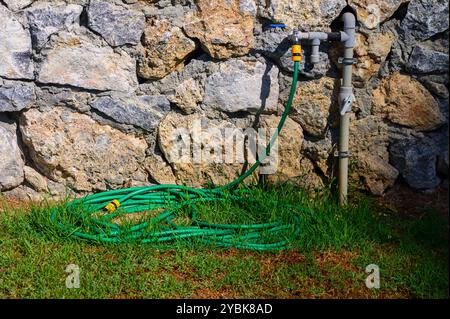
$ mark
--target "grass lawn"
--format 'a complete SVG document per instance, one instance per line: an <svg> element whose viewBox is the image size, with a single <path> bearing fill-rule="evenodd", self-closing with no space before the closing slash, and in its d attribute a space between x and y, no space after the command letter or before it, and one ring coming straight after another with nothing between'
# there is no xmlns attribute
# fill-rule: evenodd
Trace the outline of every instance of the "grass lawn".
<svg viewBox="0 0 450 319"><path fill-rule="evenodd" d="M309 196L300 189L287 185L276 185L264 191L259 188L251 188L249 193L258 209L248 210L239 203L215 203L198 205L198 214L204 219L215 223L260 222L299 213L301 220L300 234L289 250L263 252L212 247L189 241L181 241L157 247L135 243L123 244L107 244L88 242L60 236L49 222L48 204L19 204L0 199L0 298L448 298L448 220L433 210L423 209L419 215L393 211L372 198L355 193L347 208L339 208L328 190ZM371 263L380 267L380 289L368 289L365 284L366 268ZM67 275L65 269L71 263L80 267L80 289L67 289L65 283ZM309 213L286 211L279 201L284 201L310 208Z"/></svg>

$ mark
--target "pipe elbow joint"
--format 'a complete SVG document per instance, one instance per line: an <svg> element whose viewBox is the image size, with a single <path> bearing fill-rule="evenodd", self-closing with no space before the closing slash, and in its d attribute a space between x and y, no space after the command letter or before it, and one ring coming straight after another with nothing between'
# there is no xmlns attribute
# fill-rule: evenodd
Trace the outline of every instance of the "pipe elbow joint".
<svg viewBox="0 0 450 319"><path fill-rule="evenodd" d="M350 12L345 12L342 17L342 19L344 23L344 28L347 27L351 27L355 28L356 24L356 18L354 14Z"/></svg>
<svg viewBox="0 0 450 319"><path fill-rule="evenodd" d="M343 14L342 19L344 23L344 33L347 35L342 39L347 38L344 42L346 48L352 48L355 46L356 42L356 19L354 14L350 12L347 12Z"/></svg>

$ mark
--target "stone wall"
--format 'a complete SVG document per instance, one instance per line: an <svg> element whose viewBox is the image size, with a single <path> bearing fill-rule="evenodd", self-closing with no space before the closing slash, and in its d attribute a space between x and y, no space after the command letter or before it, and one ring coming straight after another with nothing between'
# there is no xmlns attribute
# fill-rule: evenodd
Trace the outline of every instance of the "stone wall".
<svg viewBox="0 0 450 319"><path fill-rule="evenodd" d="M375 194L381 194L401 179L417 190L428 190L448 181L448 41L449 37L448 0L303 0L108 0L1 0L0 5L0 191L7 196L38 200L42 195L61 196L69 192L81 195L115 188L163 183L177 183L197 186L223 183L237 177L242 164L194 163L177 163L170 160L171 132L200 120L205 127L223 128L274 127L278 122L289 92L293 70L287 38L293 28L321 31L341 30L340 15L349 9L357 14L358 30L354 75L356 101L351 126L351 169L352 183ZM280 139L278 171L269 180L289 179L307 186L321 187L337 170L334 154L337 142L338 122L336 96L339 85L339 45L323 43L321 47L321 62L313 67L308 61L308 45L304 46L305 58L301 66L299 87L293 110ZM287 23L286 30L266 28L272 22Z"/></svg>

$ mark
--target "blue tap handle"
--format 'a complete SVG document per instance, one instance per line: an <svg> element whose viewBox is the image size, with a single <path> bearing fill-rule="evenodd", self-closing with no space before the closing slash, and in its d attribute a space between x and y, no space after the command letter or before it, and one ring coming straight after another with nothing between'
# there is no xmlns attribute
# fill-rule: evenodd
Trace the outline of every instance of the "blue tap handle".
<svg viewBox="0 0 450 319"><path fill-rule="evenodd" d="M287 27L287 25L282 23L277 23L275 24L271 24L270 23L269 28L275 29L276 28L281 28L283 29Z"/></svg>

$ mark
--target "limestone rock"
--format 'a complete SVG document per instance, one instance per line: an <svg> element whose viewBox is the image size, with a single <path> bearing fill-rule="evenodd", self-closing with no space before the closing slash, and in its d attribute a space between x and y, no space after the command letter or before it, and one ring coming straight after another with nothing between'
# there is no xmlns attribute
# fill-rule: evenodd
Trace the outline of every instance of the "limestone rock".
<svg viewBox="0 0 450 319"><path fill-rule="evenodd" d="M302 153L310 159L314 163L324 176L330 176L328 161L332 155L333 149L333 143L331 137L331 133L328 133L326 137L320 140L316 141L316 139L309 140L305 139L302 145Z"/></svg>
<svg viewBox="0 0 450 319"><path fill-rule="evenodd" d="M220 64L219 70L206 79L204 102L205 107L220 110L226 112L237 112L241 111L252 112L256 112L262 108L267 112L276 112L279 93L278 75L279 71L275 65L258 61L230 60Z"/></svg>
<svg viewBox="0 0 450 319"><path fill-rule="evenodd" d="M300 153L303 141L303 131L300 125L289 118L287 118L285 125L278 138L277 145L273 147L270 155L276 159L274 166L275 169L273 174L268 175L270 181L275 181L291 179L302 176L302 171L300 165L301 160ZM270 139L270 129L276 129L281 117L274 115L269 115L267 116L262 116L260 122L260 127L267 129L267 143Z"/></svg>
<svg viewBox="0 0 450 319"><path fill-rule="evenodd" d="M176 184L177 181L171 167L165 160L161 154L155 153L147 157L144 164L146 170L153 180L160 184Z"/></svg>
<svg viewBox="0 0 450 319"><path fill-rule="evenodd" d="M318 137L323 137L326 131L328 124L328 119L330 114L330 110L333 102L333 92L335 85L335 79L324 77L318 80L309 81L300 83L293 104L291 118L302 125L303 130L312 135Z"/></svg>
<svg viewBox="0 0 450 319"><path fill-rule="evenodd" d="M280 57L289 52L291 48L289 41L286 41L292 31L285 29L280 29L270 29L263 32L259 32L255 37L255 41L254 50L260 53L269 58L274 59L280 59Z"/></svg>
<svg viewBox="0 0 450 319"><path fill-rule="evenodd" d="M445 120L436 101L432 96L420 83L409 76L398 73L394 74L383 80L381 84L373 93L373 112L387 118L394 123L413 128L419 131L427 131L435 129L443 124Z"/></svg>
<svg viewBox="0 0 450 319"><path fill-rule="evenodd" d="M288 118L283 129L280 134L276 145L272 150L270 155L276 160L270 165L273 165L273 174L267 174L267 178L270 182L291 181L309 190L312 190L317 188L323 186L322 180L314 171L314 164L309 160L301 155L302 144L304 140L301 126L294 121ZM260 126L269 129L276 129L281 117L274 115L270 115L261 117ZM271 137L269 135L265 138L269 141Z"/></svg>
<svg viewBox="0 0 450 319"><path fill-rule="evenodd" d="M138 44L143 33L145 22L145 17L142 12L136 11L120 6L111 4L106 1L96 0L91 0L87 9L88 19L88 24L89 28L101 35L111 46L119 46L127 44Z"/></svg>
<svg viewBox="0 0 450 319"><path fill-rule="evenodd" d="M342 10L347 4L345 0L319 0L309 1L306 3L301 1L279 0L268 0L262 10L262 15L270 20L287 24L291 28L298 28L302 30L311 30L312 28L316 31L329 31L329 27L332 21L338 17Z"/></svg>
<svg viewBox="0 0 450 319"><path fill-rule="evenodd" d="M169 97L170 102L175 104L186 113L189 114L199 110L199 104L203 99L204 93L204 89L198 82L191 78L189 78L180 83L180 85L175 89L175 94Z"/></svg>
<svg viewBox="0 0 450 319"><path fill-rule="evenodd" d="M375 75L379 72L381 66L385 61L391 49L393 43L395 39L394 35L390 32L380 33L382 32L374 32L366 36L360 33L359 32L356 36L355 57L357 58L357 64L353 69L354 81L356 87L365 87L367 82Z"/></svg>
<svg viewBox="0 0 450 319"><path fill-rule="evenodd" d="M27 17L30 27L33 45L37 49L41 49L46 43L52 34L54 34L64 29L69 29L76 24L79 24L80 16L83 10L83 6L72 4L67 4L64 2L38 2L26 10Z"/></svg>
<svg viewBox="0 0 450 319"><path fill-rule="evenodd" d="M127 135L108 126L99 124L85 114L74 113L64 108L54 108L49 112L41 112L36 109L32 109L22 114L20 128L24 142L29 148L31 157L39 170L47 177L59 183L67 183L67 186L77 191L103 191L110 188L118 188L130 181L145 159L145 152L147 145L144 139L131 135Z"/></svg>
<svg viewBox="0 0 450 319"><path fill-rule="evenodd" d="M150 130L156 128L161 120L170 110L170 103L165 96L143 96L113 97L105 96L94 100L90 105L94 108L105 114L120 123L134 125L142 128L146 130Z"/></svg>
<svg viewBox="0 0 450 319"><path fill-rule="evenodd" d="M16 124L0 113L0 191L11 189L21 184L24 178L24 164L18 142L16 131L17 127Z"/></svg>
<svg viewBox="0 0 450 319"><path fill-rule="evenodd" d="M29 32L5 6L1 5L0 6L0 76L11 79L33 79L34 77L33 71L31 38Z"/></svg>
<svg viewBox="0 0 450 319"><path fill-rule="evenodd" d="M3 0L3 1L9 9L13 11L17 11L22 9L31 4L35 0Z"/></svg>
<svg viewBox="0 0 450 319"><path fill-rule="evenodd" d="M44 196L33 189L26 185L21 185L11 190L1 193L8 199L12 199L18 201L23 201L27 202L31 201L35 202L39 202L43 200Z"/></svg>
<svg viewBox="0 0 450 319"><path fill-rule="evenodd" d="M402 22L401 26L404 32L406 39L410 41L419 40L425 40L439 33L449 29L449 0L412 0L408 6L408 10L406 15Z"/></svg>
<svg viewBox="0 0 450 319"><path fill-rule="evenodd" d="M182 69L171 73L162 79L155 81L150 81L139 85L139 94L148 95L165 95L169 100L172 103L182 110L184 113L189 114L201 110L201 106L204 96L206 79L213 73L218 71L220 63L216 63L210 60L208 56L205 54L197 59L194 59Z"/></svg>
<svg viewBox="0 0 450 319"><path fill-rule="evenodd" d="M254 0L239 0L239 8L242 13L247 14L254 17L257 15L257 6Z"/></svg>
<svg viewBox="0 0 450 319"><path fill-rule="evenodd" d="M373 88L366 86L362 88L354 87L354 97L355 97L352 108L354 112L358 115L358 118L366 117L372 114L373 94ZM338 106L336 103L336 112L333 112L332 120L333 122L330 126L334 126L335 122L340 116L338 110Z"/></svg>
<svg viewBox="0 0 450 319"><path fill-rule="evenodd" d="M370 29L374 29L382 23L390 18L394 14L401 4L410 1L408 0L383 0L379 1L367 0L349 0L348 3L351 6L357 11L358 21L362 23L366 28Z"/></svg>
<svg viewBox="0 0 450 319"><path fill-rule="evenodd" d="M72 108L80 111L81 112L87 112L90 108L89 103L92 99L92 94L81 90L72 89L68 87L42 86L37 86L35 90L36 92L36 99L35 106L41 110L47 110L51 108L56 106L60 106Z"/></svg>
<svg viewBox="0 0 450 319"><path fill-rule="evenodd" d="M164 118L159 127L158 143L160 148L168 162L172 167L177 183L184 184L191 186L205 186L210 183L217 185L222 185L233 180L238 177L244 160L240 163L238 155L231 160L227 161L223 153L227 142L223 131L225 128L232 129L236 128L233 123L225 121L210 121L197 113L185 116L177 113L171 112Z"/></svg>
<svg viewBox="0 0 450 319"><path fill-rule="evenodd" d="M57 199L59 198L64 200L65 199L70 196L72 198L77 195L73 190L68 187L64 181L60 183L53 181L49 179L48 181L47 179L48 188L49 192L52 197L52 198Z"/></svg>
<svg viewBox="0 0 450 319"><path fill-rule="evenodd" d="M301 157L300 162L300 175L293 180L295 183L304 189L311 192L315 190L320 190L324 188L324 182L320 176L315 171L316 167L310 159L306 157Z"/></svg>
<svg viewBox="0 0 450 319"><path fill-rule="evenodd" d="M33 189L38 192L47 192L48 190L48 186L46 178L38 172L33 168L28 166L24 167L25 180L31 187Z"/></svg>
<svg viewBox="0 0 450 319"><path fill-rule="evenodd" d="M179 27L173 26L166 20L152 20L145 28L143 40L144 50L144 56L139 62L138 70L141 77L147 79L160 79L164 77L168 74L183 66L185 60L196 48L196 43L185 35Z"/></svg>
<svg viewBox="0 0 450 319"><path fill-rule="evenodd" d="M189 37L197 38L205 50L211 57L219 59L225 59L244 55L248 53L254 44L253 32L254 24L254 19L248 11L241 12L239 0L220 0L212 2L209 0L195 0L198 11L190 14L186 17L187 24L183 27Z"/></svg>
<svg viewBox="0 0 450 319"><path fill-rule="evenodd" d="M34 85L26 82L4 81L3 85L0 79L0 112L16 112L31 107L36 98L35 93L35 89Z"/></svg>
<svg viewBox="0 0 450 319"><path fill-rule="evenodd" d="M95 42L93 36L89 34L60 32L56 38L52 39L43 52L44 60L39 67L38 74L38 82L42 83L51 84L68 85L91 90L108 91L108 90L130 92L135 90L137 83L135 62L127 53L123 52L118 53L108 46L104 46Z"/></svg>
<svg viewBox="0 0 450 319"><path fill-rule="evenodd" d="M173 96L180 86L187 86L188 83L182 84L189 80L197 82L195 85L204 89L205 82L207 77L218 70L220 63L216 63L210 60L210 59L205 53L197 59L192 60L183 68L177 71L171 73L162 79L154 81L148 81L139 85L139 93L150 95L160 94L165 95L171 100Z"/></svg>
<svg viewBox="0 0 450 319"><path fill-rule="evenodd" d="M362 180L365 187L373 194L380 195L389 187L393 186L398 176L398 172L394 167L389 164L388 138L387 126L377 116L369 116L360 120L352 120L350 127L350 150L352 154L351 160L353 167L350 172L350 176L356 181Z"/></svg>
<svg viewBox="0 0 450 319"><path fill-rule="evenodd" d="M449 66L449 56L447 51L447 53L436 51L423 45L418 45L414 47L414 48L409 58L408 64L407 66L409 70L415 73L444 73L448 72Z"/></svg>

